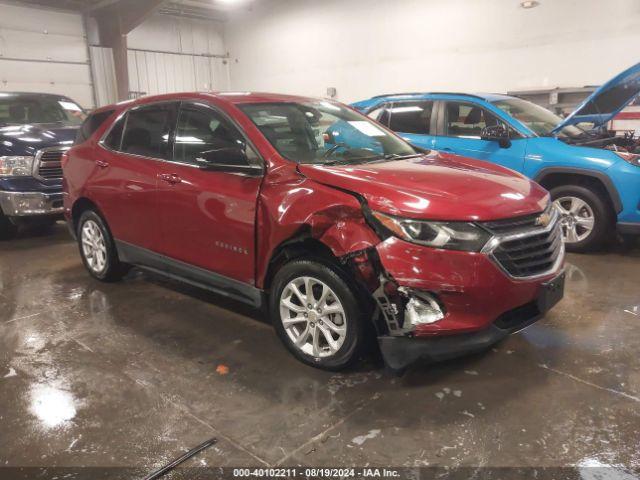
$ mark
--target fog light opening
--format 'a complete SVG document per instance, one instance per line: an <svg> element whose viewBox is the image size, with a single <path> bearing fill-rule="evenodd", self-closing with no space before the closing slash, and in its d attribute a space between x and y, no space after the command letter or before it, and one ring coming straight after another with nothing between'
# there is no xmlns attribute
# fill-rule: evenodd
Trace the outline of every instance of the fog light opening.
<svg viewBox="0 0 640 480"><path fill-rule="evenodd" d="M432 324L444 318L445 313L434 295L426 292L408 291L403 291L409 300L405 306L404 321L404 330L412 329L421 324Z"/></svg>

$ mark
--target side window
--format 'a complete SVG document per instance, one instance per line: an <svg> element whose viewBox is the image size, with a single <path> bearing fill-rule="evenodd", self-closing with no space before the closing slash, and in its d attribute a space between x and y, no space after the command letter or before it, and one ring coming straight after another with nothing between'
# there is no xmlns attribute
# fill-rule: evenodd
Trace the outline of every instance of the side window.
<svg viewBox="0 0 640 480"><path fill-rule="evenodd" d="M447 102L445 114L445 135L453 137L480 138L484 128L488 126L506 125L494 115L477 105L459 102Z"/></svg>
<svg viewBox="0 0 640 480"><path fill-rule="evenodd" d="M78 131L76 136L75 143L76 145L84 142L90 138L93 134L104 122L107 118L113 114L114 110L108 110L100 112L91 114L87 117Z"/></svg>
<svg viewBox="0 0 640 480"><path fill-rule="evenodd" d="M124 125L125 124L127 115L123 115L122 117L118 119L116 123L114 124L106 137L103 142L105 146L112 150L117 151L121 150L122 137Z"/></svg>
<svg viewBox="0 0 640 480"><path fill-rule="evenodd" d="M247 150L247 156L251 159L253 153L250 148L247 148L246 143L237 128L222 116L210 109L194 106L184 106L180 111L177 126L174 150L174 161L192 164L200 164L206 160L209 161L214 157L208 154L222 150ZM220 158L220 163L235 164L239 162L238 157L230 153L230 155L215 155L216 159Z"/></svg>
<svg viewBox="0 0 640 480"><path fill-rule="evenodd" d="M431 119L433 108L433 101L412 101L410 102L394 102L392 107L387 110L390 117L389 126L394 132L417 134L430 134Z"/></svg>
<svg viewBox="0 0 640 480"><path fill-rule="evenodd" d="M151 105L131 110L127 115L121 150L123 152L152 158L163 159L169 159L169 140L171 124L172 110L172 105Z"/></svg>

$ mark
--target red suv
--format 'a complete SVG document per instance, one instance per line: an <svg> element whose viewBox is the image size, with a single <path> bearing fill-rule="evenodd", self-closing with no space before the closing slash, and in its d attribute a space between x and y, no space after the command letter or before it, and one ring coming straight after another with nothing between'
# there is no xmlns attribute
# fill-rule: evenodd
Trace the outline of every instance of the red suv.
<svg viewBox="0 0 640 480"><path fill-rule="evenodd" d="M454 155L417 150L389 130L348 107L333 101L271 94L235 93L187 93L151 97L99 109L86 120L83 138L63 157L65 215L78 241L83 262L91 275L102 281L117 281L132 264L257 306L267 305L276 331L287 348L302 362L325 369L341 369L357 358L370 331L374 333L388 367L399 370L420 358L439 360L482 349L537 320L562 297L564 251L556 212L550 205L547 192L523 176L499 166Z"/></svg>

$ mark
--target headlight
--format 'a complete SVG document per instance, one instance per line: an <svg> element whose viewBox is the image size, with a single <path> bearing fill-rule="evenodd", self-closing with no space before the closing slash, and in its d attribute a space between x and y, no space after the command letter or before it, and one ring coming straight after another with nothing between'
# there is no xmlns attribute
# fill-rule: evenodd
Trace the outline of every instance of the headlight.
<svg viewBox="0 0 640 480"><path fill-rule="evenodd" d="M33 167L34 157L30 156L0 156L0 176L31 176Z"/></svg>
<svg viewBox="0 0 640 480"><path fill-rule="evenodd" d="M631 153L629 152L618 150L620 151L614 151L618 156L627 162L632 164L636 166L640 166L640 155Z"/></svg>
<svg viewBox="0 0 640 480"><path fill-rule="evenodd" d="M410 242L436 248L466 251L480 251L490 238L490 234L474 224L465 222L438 222L406 219L392 216L378 212L372 212L373 216L389 231L398 237Z"/></svg>

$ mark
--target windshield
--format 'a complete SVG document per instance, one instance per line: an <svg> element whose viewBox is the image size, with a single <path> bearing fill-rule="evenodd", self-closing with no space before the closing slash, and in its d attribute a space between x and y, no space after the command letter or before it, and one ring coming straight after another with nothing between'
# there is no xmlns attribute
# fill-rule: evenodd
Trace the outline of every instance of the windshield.
<svg viewBox="0 0 640 480"><path fill-rule="evenodd" d="M280 154L286 158L300 163L313 164L342 163L354 163L411 156L419 154L411 146L398 137L386 131L377 124L366 117L336 103L325 101L299 103L267 103L238 105L240 109L248 116Z"/></svg>
<svg viewBox="0 0 640 480"><path fill-rule="evenodd" d="M48 97L24 96L16 95L18 96L0 97L0 124L11 125L61 123L76 125L80 125L86 116L81 107L69 99L62 97Z"/></svg>
<svg viewBox="0 0 640 480"><path fill-rule="evenodd" d="M562 118L542 107L533 103L517 98L495 101L493 104L528 127L538 135L543 136L553 136L552 132L562 120ZM575 126L566 126L556 133L558 136L570 139L581 137L586 133L583 130Z"/></svg>

